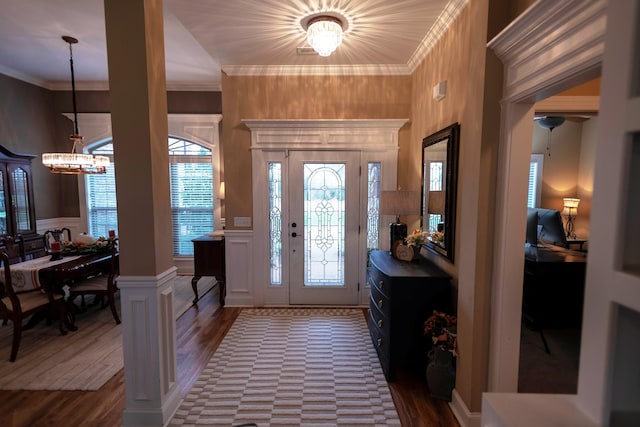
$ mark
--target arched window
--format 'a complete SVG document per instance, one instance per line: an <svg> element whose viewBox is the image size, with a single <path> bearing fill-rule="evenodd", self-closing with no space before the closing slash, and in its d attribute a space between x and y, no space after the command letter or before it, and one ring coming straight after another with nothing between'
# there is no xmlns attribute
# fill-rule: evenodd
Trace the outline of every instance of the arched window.
<svg viewBox="0 0 640 427"><path fill-rule="evenodd" d="M194 142L170 136L168 140L172 223L173 251L174 256L193 256L192 239L207 233L214 229L214 206L212 154L211 150ZM115 180L115 165L113 161L113 140L109 139L92 147L88 152L104 155L112 160L106 174L98 175L86 175L87 220L90 234L96 236L106 236L110 229L117 230L117 210Z"/></svg>

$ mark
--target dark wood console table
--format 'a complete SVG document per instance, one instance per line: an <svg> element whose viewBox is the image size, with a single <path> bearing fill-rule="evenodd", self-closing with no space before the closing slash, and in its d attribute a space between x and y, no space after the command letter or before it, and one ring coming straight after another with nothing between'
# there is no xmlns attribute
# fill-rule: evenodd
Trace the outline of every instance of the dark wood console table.
<svg viewBox="0 0 640 427"><path fill-rule="evenodd" d="M193 301L194 305L198 302L199 298L197 287L197 283L202 276L215 276L216 280L220 285L220 290L219 297L221 306L225 305L226 288L225 259L225 239L221 236L211 236L205 235L192 240L194 247L194 276L192 280L192 287L195 297Z"/></svg>
<svg viewBox="0 0 640 427"><path fill-rule="evenodd" d="M378 354L386 379L392 382L397 366L411 366L423 368L419 365L426 362L425 339L422 334L424 322L432 313L434 309L448 311L451 303L450 276L428 260L423 258L418 261L408 262L397 260L386 251L377 250L370 253L370 265L367 270L367 281L371 289L369 327L372 340Z"/></svg>

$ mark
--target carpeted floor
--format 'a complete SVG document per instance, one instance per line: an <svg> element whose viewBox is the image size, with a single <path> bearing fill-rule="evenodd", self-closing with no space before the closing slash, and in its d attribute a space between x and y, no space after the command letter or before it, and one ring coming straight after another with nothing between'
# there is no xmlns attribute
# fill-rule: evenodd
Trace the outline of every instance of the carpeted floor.
<svg viewBox="0 0 640 427"><path fill-rule="evenodd" d="M49 325L42 321L32 329L23 332L17 359L14 363L8 361L12 339L13 325L0 326L0 390L97 390L114 375L123 368L122 341L122 326L116 324L108 308L104 309L96 306L87 308L87 312L76 315L78 331L70 332L65 336L60 335L56 323ZM191 283L191 276L178 276L174 285L174 303L176 318L191 307L193 298ZM203 277L198 284L200 297L216 283L214 278ZM216 292L220 287L214 287Z"/></svg>
<svg viewBox="0 0 640 427"><path fill-rule="evenodd" d="M255 423L259 426L399 426L400 422L368 331L362 310L350 309L243 309L190 392L181 404L170 424L172 426L230 426L246 423Z"/></svg>
<svg viewBox="0 0 640 427"><path fill-rule="evenodd" d="M577 382L578 378L581 330L577 328L550 328L543 331L544 335L549 347L550 353L546 353L542 339L539 332L522 326L519 372L518 392L527 393L577 394Z"/></svg>

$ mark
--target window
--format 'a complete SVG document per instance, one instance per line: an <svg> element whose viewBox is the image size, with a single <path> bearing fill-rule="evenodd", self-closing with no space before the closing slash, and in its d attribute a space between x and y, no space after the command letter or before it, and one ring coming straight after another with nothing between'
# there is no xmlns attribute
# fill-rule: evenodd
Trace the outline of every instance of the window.
<svg viewBox="0 0 640 427"><path fill-rule="evenodd" d="M173 244L174 256L193 256L193 244L191 240L205 234L213 229L213 199L213 173L211 161L211 151L202 146L185 140L169 137L169 157Z"/></svg>
<svg viewBox="0 0 640 427"><path fill-rule="evenodd" d="M368 184L367 207L367 250L378 249L379 245L379 222L380 218L379 211L380 190L381 184L380 180L381 176L381 162L368 162Z"/></svg>
<svg viewBox="0 0 640 427"><path fill-rule="evenodd" d="M214 207L212 153L207 147L182 139L170 137L168 141L172 222L173 252L175 256L193 256L193 245L191 240L212 230L214 225ZM89 151L94 154L107 155L112 161L105 175L86 175L87 215L90 235L105 237L110 229L117 230L117 209L115 185L115 165L113 161L113 144L109 140Z"/></svg>
<svg viewBox="0 0 640 427"><path fill-rule="evenodd" d="M282 164L279 162L269 162L268 169L269 203L270 255L270 269L271 285L282 285Z"/></svg>
<svg viewBox="0 0 640 427"><path fill-rule="evenodd" d="M532 154L531 157L528 186L527 207L534 208L540 206L541 192L542 177L544 154Z"/></svg>

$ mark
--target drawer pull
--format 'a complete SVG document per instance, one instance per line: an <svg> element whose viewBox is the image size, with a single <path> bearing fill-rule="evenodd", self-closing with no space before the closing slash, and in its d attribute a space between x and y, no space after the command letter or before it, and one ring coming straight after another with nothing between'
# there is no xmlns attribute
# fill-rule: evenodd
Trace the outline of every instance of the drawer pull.
<svg viewBox="0 0 640 427"><path fill-rule="evenodd" d="M382 308L383 304L383 300L381 299L380 299L377 304L380 309Z"/></svg>
<svg viewBox="0 0 640 427"><path fill-rule="evenodd" d="M382 340L383 339L379 338L378 337L377 342L378 347L380 347L382 344Z"/></svg>
<svg viewBox="0 0 640 427"><path fill-rule="evenodd" d="M384 283L383 281L379 281L379 288L382 289L383 289Z"/></svg>
<svg viewBox="0 0 640 427"><path fill-rule="evenodd" d="M383 323L383 320L381 319L377 321L377 323L378 327L382 327Z"/></svg>

